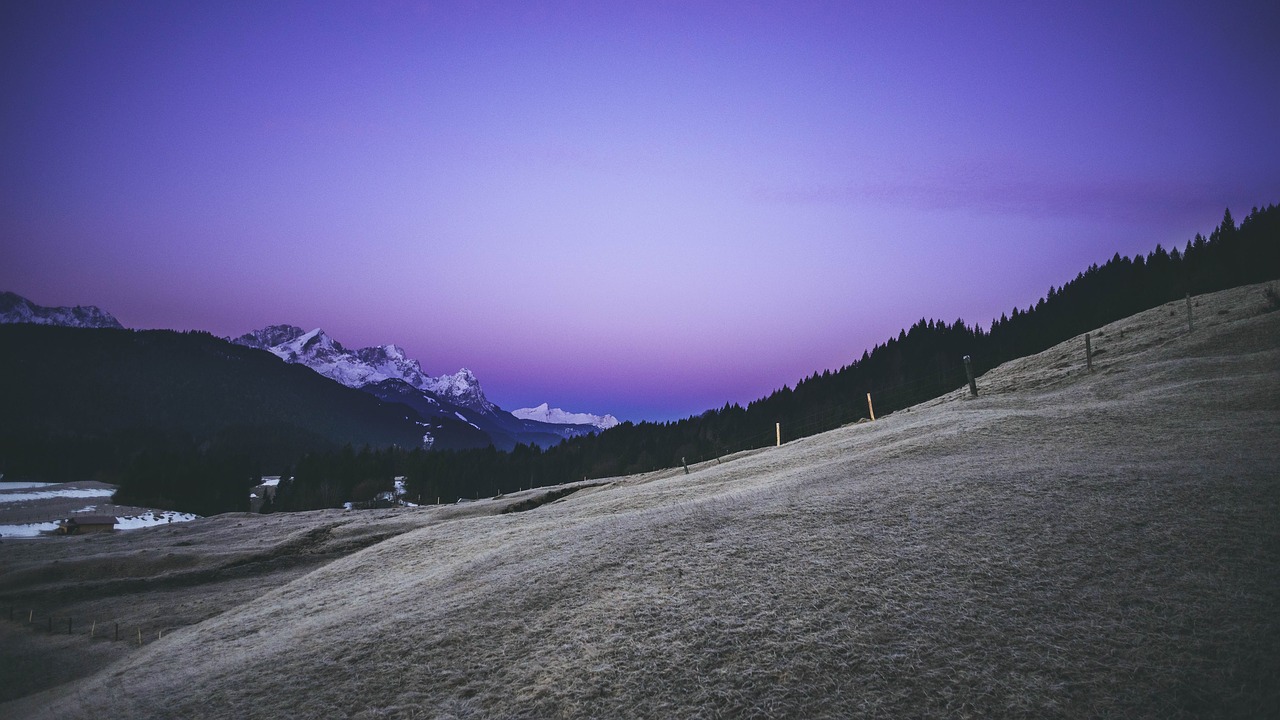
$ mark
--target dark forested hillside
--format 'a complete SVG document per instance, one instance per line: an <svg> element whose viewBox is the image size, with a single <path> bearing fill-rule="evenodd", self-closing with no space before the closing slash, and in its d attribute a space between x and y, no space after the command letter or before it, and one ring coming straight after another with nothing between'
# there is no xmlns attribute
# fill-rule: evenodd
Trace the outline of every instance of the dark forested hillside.
<svg viewBox="0 0 1280 720"><path fill-rule="evenodd" d="M344 468L348 487L364 479L389 489L393 473L406 476L410 494L429 501L492 495L525 487L673 467L775 442L775 423L781 423L784 441L824 431L868 416L867 393L873 394L876 414L885 414L943 394L965 384L962 356L970 355L977 375L1008 360L1037 352L1096 327L1174 299L1280 277L1280 208L1254 209L1238 227L1229 212L1207 238L1199 234L1180 250L1157 247L1143 258L1114 257L1101 266L1093 265L1060 287L1053 287L1034 305L995 319L988 330L963 322L922 319L841 369L815 374L745 406L728 405L674 423L625 423L598 435L574 439L544 451L522 446L507 454L492 450L366 453L366 471L350 452L342 460L313 456L298 465L295 482L282 488L285 508L323 506L321 486L333 487L335 468Z"/></svg>
<svg viewBox="0 0 1280 720"><path fill-rule="evenodd" d="M416 417L409 409L339 385L302 366L290 365L265 352L242 347L204 333L92 329L15 324L0 326L0 469L8 478L62 481L94 478L126 482L122 499L198 510L246 509L250 475L284 466L305 452L340 448L344 444L417 447L423 430L405 415ZM237 489L225 493L212 489L222 478Z"/></svg>

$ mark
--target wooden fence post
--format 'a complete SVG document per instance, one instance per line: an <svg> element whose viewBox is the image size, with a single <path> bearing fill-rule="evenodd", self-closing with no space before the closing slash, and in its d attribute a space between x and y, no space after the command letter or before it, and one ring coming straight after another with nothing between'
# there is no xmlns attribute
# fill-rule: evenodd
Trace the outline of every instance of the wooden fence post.
<svg viewBox="0 0 1280 720"><path fill-rule="evenodd" d="M780 438L780 422L778 422L775 427L776 431L776 446L779 447L781 443Z"/></svg>
<svg viewBox="0 0 1280 720"><path fill-rule="evenodd" d="M1086 359L1087 371L1091 373L1092 371L1092 360L1091 341L1090 334L1086 332L1085 339Z"/></svg>
<svg viewBox="0 0 1280 720"><path fill-rule="evenodd" d="M867 394L867 399L868 407L870 415L870 418L873 422L876 418L875 417L871 394L869 391Z"/></svg>
<svg viewBox="0 0 1280 720"><path fill-rule="evenodd" d="M968 355L963 356L963 361L970 390L973 397L977 397L978 393L972 369L971 357Z"/></svg>

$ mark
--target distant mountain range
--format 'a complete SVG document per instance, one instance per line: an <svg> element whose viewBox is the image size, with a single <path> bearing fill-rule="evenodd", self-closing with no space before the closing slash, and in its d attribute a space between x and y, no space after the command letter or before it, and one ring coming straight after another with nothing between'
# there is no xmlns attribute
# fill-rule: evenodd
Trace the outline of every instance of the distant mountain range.
<svg viewBox="0 0 1280 720"><path fill-rule="evenodd" d="M571 413L558 408L549 408L547 402L533 408L524 408L515 410L511 413L518 418L554 424L565 424L592 425L603 430L618 425L619 421L613 415L606 415L602 416L585 413Z"/></svg>
<svg viewBox="0 0 1280 720"><path fill-rule="evenodd" d="M454 374L432 377L424 373L418 361L407 357L402 348L392 344L350 350L319 328L308 331L294 325L272 325L232 339L234 343L267 351L290 363L305 365L319 373L348 387L360 389L384 400L406 404L425 418L458 419L485 433L499 449L511 449L518 443L548 446L565 439L603 430L619 423L612 415L600 416L548 408L548 404L509 413L487 400L479 382L469 369L463 368Z"/></svg>
<svg viewBox="0 0 1280 720"><path fill-rule="evenodd" d="M466 367L451 375L430 376L398 346L392 344L350 350L318 328L308 332L294 325L272 325L224 342L267 352L290 364L303 365L338 384L361 391L386 403L405 405L415 413L405 420L416 424L425 448L456 448L493 446L507 451L519 444L555 445L565 439L597 432L617 424L616 418L552 409L546 404L509 413L489 401L475 376ZM42 307L12 292L0 293L0 324L52 325L72 328L125 329L112 315L94 306ZM209 405L201 397L189 397L192 408ZM148 355L146 366L156 368L164 362ZM151 371L165 375L181 372L181 367ZM134 395L149 398L150 388L136 388ZM83 414L94 416L98 410L81 408ZM58 337L59 347L73 341L68 338ZM404 435L396 431L397 443ZM202 372L220 372L206 367ZM101 410L111 415L110 407ZM377 437L391 437L384 432Z"/></svg>

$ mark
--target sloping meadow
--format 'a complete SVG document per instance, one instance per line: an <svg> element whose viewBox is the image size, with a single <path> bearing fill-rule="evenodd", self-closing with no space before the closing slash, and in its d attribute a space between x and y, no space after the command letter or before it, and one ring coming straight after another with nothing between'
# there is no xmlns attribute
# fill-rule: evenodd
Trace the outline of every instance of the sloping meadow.
<svg viewBox="0 0 1280 720"><path fill-rule="evenodd" d="M468 717L1132 717L1275 716L1280 703L1280 322L1259 285L1192 299L1193 331L1182 302L1159 307L1091 333L1093 372L1086 371L1083 336L979 377L976 399L965 389L886 418L682 471L613 479L524 512L456 517L399 534L322 566L233 609L168 634L86 679L0 707L0 715L232 718L307 717L405 718Z"/></svg>

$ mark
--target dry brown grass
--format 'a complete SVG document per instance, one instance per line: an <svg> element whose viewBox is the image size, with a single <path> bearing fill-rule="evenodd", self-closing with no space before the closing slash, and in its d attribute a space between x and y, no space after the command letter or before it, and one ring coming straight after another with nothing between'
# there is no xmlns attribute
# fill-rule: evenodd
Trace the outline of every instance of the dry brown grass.
<svg viewBox="0 0 1280 720"><path fill-rule="evenodd" d="M164 639L110 658L98 672L0 706L0 716L281 717L424 718L447 717L1263 717L1280 715L1280 313L1268 313L1261 286L1196 298L1196 330L1187 334L1181 303L1155 309L1094 332L1095 373L1085 374L1082 338L1004 366L978 379L982 396L968 400L966 389L887 418L695 468L617 479L523 513L498 514L527 494L455 507L368 513L216 518L124 536L27 542L0 562L1 599L181 618ZM137 586L113 584L116 574L134 575ZM193 610L197 598L215 613Z"/></svg>

